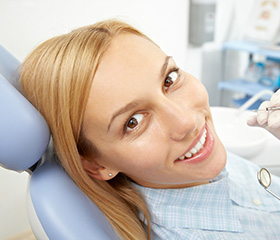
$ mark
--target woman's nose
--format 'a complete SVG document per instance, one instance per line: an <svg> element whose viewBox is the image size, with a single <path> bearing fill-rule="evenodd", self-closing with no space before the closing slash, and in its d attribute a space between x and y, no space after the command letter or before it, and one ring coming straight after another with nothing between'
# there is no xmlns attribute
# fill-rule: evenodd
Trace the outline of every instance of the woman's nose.
<svg viewBox="0 0 280 240"><path fill-rule="evenodd" d="M196 129L197 119L197 113L192 108L185 105L178 104L169 102L165 105L164 110L164 114L163 112L164 117L163 122L164 120L164 125L166 126L166 130L172 140L176 141L180 141L182 140L189 134L194 130Z"/></svg>

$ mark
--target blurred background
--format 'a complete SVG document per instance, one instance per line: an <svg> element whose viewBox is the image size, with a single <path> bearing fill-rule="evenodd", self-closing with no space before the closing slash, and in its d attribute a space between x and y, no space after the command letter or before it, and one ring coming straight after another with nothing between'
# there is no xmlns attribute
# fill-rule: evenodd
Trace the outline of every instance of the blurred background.
<svg viewBox="0 0 280 240"><path fill-rule="evenodd" d="M0 44L13 54L17 58L22 61L31 50L50 37L68 32L78 27L91 24L109 18L118 18L132 24L146 34L162 48L168 55L172 55L181 68L189 72L203 82L209 93L210 105L238 108L248 99L263 90L269 90L276 91L279 87L279 61L280 57L279 48L279 26L280 20L279 1L275 0L266 1L262 0L176 0L172 1L168 0L101 0L0 0ZM0 239L33 239L27 217L26 210L26 194L28 183L28 173L16 173L0 168ZM268 97L264 94L254 102L255 107ZM255 158L255 162L260 163L266 153ZM278 165L273 162L273 166Z"/></svg>

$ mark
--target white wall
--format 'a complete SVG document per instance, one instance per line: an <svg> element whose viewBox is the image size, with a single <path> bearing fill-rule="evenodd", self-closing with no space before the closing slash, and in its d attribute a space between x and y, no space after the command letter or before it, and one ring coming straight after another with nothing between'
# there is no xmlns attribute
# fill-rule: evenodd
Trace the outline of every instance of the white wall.
<svg viewBox="0 0 280 240"><path fill-rule="evenodd" d="M155 41L166 53L174 56L180 64L184 64L184 55L187 45L187 23L188 1L184 0L177 0L173 1L167 0L98 0L1 0L0 5L1 12L0 17L0 43L15 55L19 60L23 60L28 52L41 42L55 35L67 32L77 27L85 25L91 24L97 21L113 17L120 17L137 27Z"/></svg>
<svg viewBox="0 0 280 240"><path fill-rule="evenodd" d="M2 240L17 234L17 233L21 233L26 232L31 229L28 222L26 207L26 200L27 186L29 175L25 172L19 173L11 171L5 169L0 167L0 239Z"/></svg>

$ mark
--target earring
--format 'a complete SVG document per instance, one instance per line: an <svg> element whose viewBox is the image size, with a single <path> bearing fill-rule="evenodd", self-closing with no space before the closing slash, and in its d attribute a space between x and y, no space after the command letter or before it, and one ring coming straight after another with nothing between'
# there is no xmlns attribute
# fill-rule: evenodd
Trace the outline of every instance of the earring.
<svg viewBox="0 0 280 240"><path fill-rule="evenodd" d="M109 174L108 172L108 176L111 177L114 175L110 172Z"/></svg>

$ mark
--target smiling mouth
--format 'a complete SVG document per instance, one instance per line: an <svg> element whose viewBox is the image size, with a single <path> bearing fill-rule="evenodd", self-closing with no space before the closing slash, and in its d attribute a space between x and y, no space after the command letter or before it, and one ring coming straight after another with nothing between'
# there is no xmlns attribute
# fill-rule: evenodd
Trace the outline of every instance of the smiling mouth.
<svg viewBox="0 0 280 240"><path fill-rule="evenodd" d="M205 127L203 133L201 137L195 146L189 151L183 155L178 158L177 160L182 160L191 158L197 154L201 151L201 148L202 150L206 141L207 133L207 131Z"/></svg>

